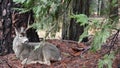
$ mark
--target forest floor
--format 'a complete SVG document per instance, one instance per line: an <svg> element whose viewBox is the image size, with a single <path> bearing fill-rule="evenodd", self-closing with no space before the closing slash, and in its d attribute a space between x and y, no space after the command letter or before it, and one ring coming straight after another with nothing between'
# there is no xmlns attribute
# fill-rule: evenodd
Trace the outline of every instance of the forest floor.
<svg viewBox="0 0 120 68"><path fill-rule="evenodd" d="M60 50L61 52L62 60L60 61L54 62L50 62L53 63L49 66L37 63L38 64L33 64L25 65L25 67L22 66L24 65L22 65L20 60L19 59L15 59L15 54L9 54L4 56L0 56L0 68L98 68L98 60L107 52L109 48L107 47L110 47L106 45L102 47L102 49L96 52L94 52L88 51L89 47L90 46L88 46L83 43L78 43L74 41L66 40L62 41L62 40L53 39L55 40L48 40L48 42L49 42L56 45ZM115 57L113 64L113 68L118 68L118 66L120 62L120 54L117 54ZM114 49L120 48L120 45L116 45L115 44Z"/></svg>

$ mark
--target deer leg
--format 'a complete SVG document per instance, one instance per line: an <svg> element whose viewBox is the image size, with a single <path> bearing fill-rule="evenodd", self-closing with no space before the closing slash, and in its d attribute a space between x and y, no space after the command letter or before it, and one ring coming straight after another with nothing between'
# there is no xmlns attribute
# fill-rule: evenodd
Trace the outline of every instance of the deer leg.
<svg viewBox="0 0 120 68"><path fill-rule="evenodd" d="M49 65L51 65L50 61L49 57L50 59L50 54L49 56L48 52L43 51L43 58L44 64Z"/></svg>

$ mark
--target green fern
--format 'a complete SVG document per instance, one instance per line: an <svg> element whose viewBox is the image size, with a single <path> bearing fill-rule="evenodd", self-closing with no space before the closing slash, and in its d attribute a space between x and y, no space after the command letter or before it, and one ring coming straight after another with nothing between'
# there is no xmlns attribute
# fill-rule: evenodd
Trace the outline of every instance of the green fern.
<svg viewBox="0 0 120 68"><path fill-rule="evenodd" d="M91 49L94 51L102 49L101 48L102 44L106 42L107 39L110 35L111 25L108 24L108 20L106 19L104 22L106 23L101 23L104 21L101 22L97 20L91 20L93 21L89 22L88 23L89 19L86 15L82 14L78 14L80 15L75 15L71 16L71 18L75 18L77 20L77 24L78 23L82 26L88 25L84 28L84 31L82 35L80 37L79 41L82 41L83 38L88 37L89 37L89 33L88 32L90 28L91 30L91 28L95 30L96 30L95 33L95 35L93 37L93 42L91 43L92 47Z"/></svg>
<svg viewBox="0 0 120 68"><path fill-rule="evenodd" d="M99 59L98 64L98 68L104 68L104 66L107 66L107 68L112 68L112 65L114 57L114 52L113 52L109 54L107 54L101 59Z"/></svg>

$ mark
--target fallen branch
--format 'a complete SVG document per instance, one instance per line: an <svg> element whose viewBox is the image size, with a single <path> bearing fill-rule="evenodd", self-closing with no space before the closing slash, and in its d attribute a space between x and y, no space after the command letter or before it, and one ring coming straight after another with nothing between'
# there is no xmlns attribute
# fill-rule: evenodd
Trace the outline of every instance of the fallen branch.
<svg viewBox="0 0 120 68"><path fill-rule="evenodd" d="M88 48L84 48L83 52L82 50L80 57L81 56L86 52L89 50L90 50L91 46L86 47Z"/></svg>
<svg viewBox="0 0 120 68"><path fill-rule="evenodd" d="M117 41L117 40L120 30L117 30L117 31L114 35L109 45L111 47L109 49L106 54L108 53L109 55L110 53L110 52L114 46L116 41Z"/></svg>

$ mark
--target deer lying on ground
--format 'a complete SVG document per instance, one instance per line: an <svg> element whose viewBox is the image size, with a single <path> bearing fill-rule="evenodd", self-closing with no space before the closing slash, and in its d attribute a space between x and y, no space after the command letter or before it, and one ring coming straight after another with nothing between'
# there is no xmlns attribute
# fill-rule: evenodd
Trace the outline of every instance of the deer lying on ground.
<svg viewBox="0 0 120 68"><path fill-rule="evenodd" d="M26 30L25 32L23 28L22 28L19 30L15 29L16 36L15 37L13 41L13 49L17 58L20 58L18 59L22 60L22 64L26 64L39 63L49 65L51 64L50 61L57 61L61 60L60 52L58 48L54 45L50 43L46 42L41 41L43 42L36 42L38 43L34 42L36 43L31 42L27 42L29 41L25 34ZM37 49L36 47L37 45Z"/></svg>

